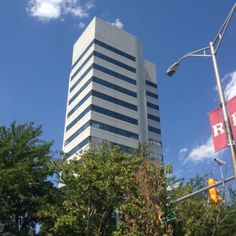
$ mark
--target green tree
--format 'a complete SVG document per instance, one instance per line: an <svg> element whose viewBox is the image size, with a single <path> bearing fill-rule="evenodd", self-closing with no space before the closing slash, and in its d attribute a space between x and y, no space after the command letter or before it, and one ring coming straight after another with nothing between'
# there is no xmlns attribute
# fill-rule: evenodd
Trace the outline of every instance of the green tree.
<svg viewBox="0 0 236 236"><path fill-rule="evenodd" d="M48 204L41 213L43 217L48 217L48 221L42 225L42 235L91 235L111 235L116 227L116 220L115 209L119 207L126 197L127 189L132 189L131 182L135 175L137 167L140 162L140 158L136 155L131 155L124 153L117 147L111 148L107 143L99 148L92 148L84 152L79 160L67 162L63 162L59 164L61 172L61 183L65 185L58 190L58 201L56 205Z"/></svg>
<svg viewBox="0 0 236 236"><path fill-rule="evenodd" d="M234 231L235 221L232 217L235 213L235 200L229 205L222 204L218 205L208 204L206 193L201 193L186 201L176 204L175 200L182 196L188 194L205 186L205 177L198 176L187 181L182 180L177 180L169 176L172 170L170 166L164 167L155 162L148 159L142 149L131 155L124 153L117 147L112 147L108 145L104 145L99 148L93 148L86 151L81 155L79 160L57 163L57 169L61 171L60 181L64 184L57 192L56 202L46 204L44 209L40 213L41 216L48 219L42 225L40 235L54 236L99 235L112 235L117 236L121 235L138 236L177 236L181 235L190 236L207 236L212 235L216 236L233 235Z"/></svg>
<svg viewBox="0 0 236 236"><path fill-rule="evenodd" d="M55 192L55 189L52 184L47 178L54 173L50 167L52 160L50 154L50 150L52 143L44 142L38 138L42 132L41 127L34 127L33 123L29 123L22 125L16 125L16 123L12 123L9 128L2 126L0 128L0 234L9 236L12 235L36 235L35 230L36 224L42 223L43 219L38 216L38 212L45 206L47 202L51 201Z"/></svg>
<svg viewBox="0 0 236 236"><path fill-rule="evenodd" d="M120 222L118 230L113 235L141 235L153 236L164 235L172 235L173 229L172 224L173 222L169 220L172 216L174 208L171 202L168 197L167 186L167 181L166 174L171 172L171 168L169 165L165 168L157 163L157 162L146 159L144 159L142 163L138 166L138 170L135 176L132 181L133 188L127 189L126 194L125 200L120 207L120 211L121 215ZM163 216L158 218L158 215Z"/></svg>
<svg viewBox="0 0 236 236"><path fill-rule="evenodd" d="M233 233L236 225L235 222L235 200L233 199L231 205L221 204L212 204L208 202L208 197L207 192L203 192L189 199L177 204L176 218L174 224L174 235L197 236L199 235L204 236L213 236L234 235ZM182 181L180 185L172 190L170 194L175 199L188 194L204 187L206 183L206 176L201 177L197 175L195 178L193 178L188 181Z"/></svg>

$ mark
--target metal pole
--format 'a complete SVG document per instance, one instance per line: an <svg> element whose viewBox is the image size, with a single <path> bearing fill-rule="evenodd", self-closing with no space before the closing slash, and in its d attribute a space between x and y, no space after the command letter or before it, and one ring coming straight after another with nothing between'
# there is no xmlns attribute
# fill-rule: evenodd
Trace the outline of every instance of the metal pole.
<svg viewBox="0 0 236 236"><path fill-rule="evenodd" d="M232 177L227 178L223 181L217 182L216 184L209 186L203 188L194 192L184 196L174 201L174 203L178 203L190 198L194 196L195 196L195 195L208 190L214 187L216 187L224 183L226 183L236 178L234 176L230 176Z"/></svg>
<svg viewBox="0 0 236 236"><path fill-rule="evenodd" d="M235 147L234 140L227 111L225 102L225 98L224 95L220 78L219 73L218 67L217 63L215 50L212 42L210 42L210 48L212 59L215 76L218 92L220 101L220 105L222 109L222 112L225 126L228 143L229 148L230 150L232 163L233 167L233 172L236 179L236 152Z"/></svg>
<svg viewBox="0 0 236 236"><path fill-rule="evenodd" d="M220 169L221 177L223 183L222 184L223 189L223 193L222 197L223 203L226 203L225 197L226 193L225 194L226 190L226 187L224 177L222 165L219 165Z"/></svg>

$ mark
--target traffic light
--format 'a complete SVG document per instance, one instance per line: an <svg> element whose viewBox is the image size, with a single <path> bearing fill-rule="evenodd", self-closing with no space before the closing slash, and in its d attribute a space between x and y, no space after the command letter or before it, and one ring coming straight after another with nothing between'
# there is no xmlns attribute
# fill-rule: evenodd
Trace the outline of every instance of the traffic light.
<svg viewBox="0 0 236 236"><path fill-rule="evenodd" d="M163 212L159 210L157 213L157 216L156 214L158 222L163 223L163 218L164 214L163 216L164 213Z"/></svg>
<svg viewBox="0 0 236 236"><path fill-rule="evenodd" d="M208 191L210 199L210 202L216 204L221 203L222 201L222 199L218 196L220 192L217 188L214 187L208 190ZM210 186L216 184L216 183L215 179L211 178L209 180L208 178L207 185Z"/></svg>
<svg viewBox="0 0 236 236"><path fill-rule="evenodd" d="M156 214L157 219L159 223L163 224L163 223L171 221L175 219L176 219L176 208L174 208L170 209L168 213L166 213L166 216L164 213L159 207L158 210Z"/></svg>

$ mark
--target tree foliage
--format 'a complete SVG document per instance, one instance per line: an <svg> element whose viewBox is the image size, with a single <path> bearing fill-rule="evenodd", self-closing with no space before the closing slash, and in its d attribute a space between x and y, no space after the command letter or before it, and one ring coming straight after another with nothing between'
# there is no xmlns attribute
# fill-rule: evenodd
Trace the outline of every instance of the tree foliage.
<svg viewBox="0 0 236 236"><path fill-rule="evenodd" d="M126 191L126 197L120 207L120 211L121 215L119 227L115 235L161 235L172 232L172 225L169 223L162 224L160 219L158 219L158 214L161 214L163 218L168 217L173 208L172 204L168 201L167 190L166 192L167 184L165 174L170 171L169 165L165 168L157 163L146 159L137 167L137 172L134 177L132 182L133 188Z"/></svg>
<svg viewBox="0 0 236 236"><path fill-rule="evenodd" d="M207 192L203 192L189 199L177 204L176 218L174 224L174 235L183 235L190 236L195 235L208 236L210 235L215 236L234 235L236 225L234 220L236 212L235 203L233 199L234 204L229 204L227 205L223 203L219 204L213 204L208 201L208 197ZM201 177L197 175L196 177L189 180L190 181L183 182L176 188L174 188L171 192L172 197L177 198L188 194L204 187L206 182L206 176Z"/></svg>
<svg viewBox="0 0 236 236"><path fill-rule="evenodd" d="M105 145L100 148L91 148L84 153L79 160L60 163L61 178L61 182L64 186L58 190L59 198L60 199L56 205L48 205L42 213L43 216L50 218L51 224L44 224L41 230L49 235L111 235L116 227L116 218L115 211L126 197L125 194L128 189L132 189L131 180L135 175L136 169L140 162L140 158L134 155L129 155L120 151L118 147L112 148L108 145Z"/></svg>
<svg viewBox="0 0 236 236"><path fill-rule="evenodd" d="M190 236L221 236L236 235L236 194L232 189L229 204L210 204L206 193L201 193L185 201L175 204L176 199L204 187L206 176L198 176L187 181L183 179L179 180L169 176L172 170L170 166L163 166L154 161L149 160L142 148L131 154L124 153L117 147L112 147L106 144L98 148L92 148L84 152L78 160L66 161L52 161L50 150L52 143L44 142L39 138L42 132L40 127L34 127L32 123L17 126L14 122L9 128L2 126L0 132L0 235L7 236L17 235L22 236L32 235L51 236L99 235L158 236L177 236L181 235ZM56 189L48 178L57 172L61 187ZM36 225L41 227L36 233Z"/></svg>
<svg viewBox="0 0 236 236"><path fill-rule="evenodd" d="M38 212L51 200L55 189L50 181L46 178L54 172L50 168L51 161L50 152L51 143L43 142L39 138L42 132L40 127L34 127L32 122L24 125L17 125L13 122L9 128L4 126L0 127L0 235L22 235L26 236L35 234L35 227L37 223L40 223L44 220L38 216Z"/></svg>

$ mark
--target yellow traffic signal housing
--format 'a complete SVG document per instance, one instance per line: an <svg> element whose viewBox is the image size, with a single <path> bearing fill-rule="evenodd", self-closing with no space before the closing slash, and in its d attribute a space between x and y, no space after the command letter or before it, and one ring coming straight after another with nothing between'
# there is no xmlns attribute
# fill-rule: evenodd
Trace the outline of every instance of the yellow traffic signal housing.
<svg viewBox="0 0 236 236"><path fill-rule="evenodd" d="M208 191L210 199L210 202L213 203L217 204L222 202L222 199L218 196L220 192L217 188L214 187L208 190ZM210 186L216 184L216 183L215 179L211 178L209 180L208 178L207 185Z"/></svg>
<svg viewBox="0 0 236 236"><path fill-rule="evenodd" d="M163 221L163 214L165 214L161 211L158 211L157 214L157 218L160 223L164 222Z"/></svg>

